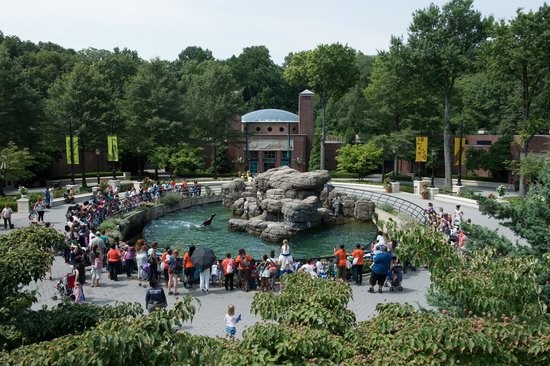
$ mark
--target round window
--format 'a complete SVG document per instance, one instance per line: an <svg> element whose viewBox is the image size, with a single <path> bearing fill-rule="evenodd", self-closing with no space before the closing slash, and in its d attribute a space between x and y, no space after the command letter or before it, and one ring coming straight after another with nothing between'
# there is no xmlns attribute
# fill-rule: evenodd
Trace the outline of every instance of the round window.
<svg viewBox="0 0 550 366"><path fill-rule="evenodd" d="M262 130L261 129L260 127L256 127L256 131L258 132Z"/></svg>
<svg viewBox="0 0 550 366"><path fill-rule="evenodd" d="M269 127L267 128L268 132L272 132L272 127Z"/></svg>
<svg viewBox="0 0 550 366"><path fill-rule="evenodd" d="M285 128L284 130L284 127L280 127L279 130L280 132L284 132Z"/></svg>

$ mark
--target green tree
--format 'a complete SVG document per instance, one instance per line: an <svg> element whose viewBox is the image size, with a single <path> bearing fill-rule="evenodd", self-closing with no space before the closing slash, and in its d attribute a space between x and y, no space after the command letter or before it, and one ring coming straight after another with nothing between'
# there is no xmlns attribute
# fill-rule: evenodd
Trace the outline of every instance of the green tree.
<svg viewBox="0 0 550 366"><path fill-rule="evenodd" d="M481 13L472 8L473 0L451 0L440 8L432 4L428 8L416 11L413 16L413 21L409 28L408 44L411 50L412 64L414 72L422 78L424 82L442 97L444 101L443 138L445 174L445 186L452 186L451 173L452 166L451 137L451 101L457 80L464 75L474 66L474 62L481 44L487 37L490 20L482 19Z"/></svg>
<svg viewBox="0 0 550 366"><path fill-rule="evenodd" d="M17 182L26 180L31 178L34 174L28 168L34 164L34 160L27 148L21 149L13 142L10 141L4 149L0 150L0 153L2 168L0 180L0 195L3 195L3 187L5 182Z"/></svg>
<svg viewBox="0 0 550 366"><path fill-rule="evenodd" d="M325 119L327 103L332 98L334 102L338 101L356 82L358 73L357 64L356 51L347 46L337 43L328 45L323 44L311 51L294 54L288 66L284 72L285 77L294 85L303 85L305 82L314 91L322 110L321 142L320 149L320 168L325 169L325 142L326 134Z"/></svg>
<svg viewBox="0 0 550 366"><path fill-rule="evenodd" d="M381 164L383 151L381 148L377 148L373 143L368 143L364 144L360 144L352 145L348 144L343 146L338 150L338 154L336 158L338 164L337 168L339 172L353 173L357 174L359 178L376 169Z"/></svg>
<svg viewBox="0 0 550 366"><path fill-rule="evenodd" d="M497 26L494 38L489 44L490 66L501 78L514 80L520 87L521 122L517 131L522 136L521 159L527 156L529 142L536 133L547 131L548 121L548 101L542 102L538 99L541 95L545 96L550 78L550 52L548 48L550 37L548 30L550 26L550 7L545 3L535 12L531 11L527 14L518 9L516 18L507 24L503 21ZM526 191L524 187L524 178L520 177L520 194L524 195Z"/></svg>
<svg viewBox="0 0 550 366"><path fill-rule="evenodd" d="M242 137L240 131L235 131L231 126L232 121L242 108L242 96L228 66L216 61L208 61L201 64L201 74L194 75L184 98L186 119L192 122L193 127L191 131L192 140L199 146L211 145L212 149L211 164L215 177L219 166L217 151L221 145L237 141Z"/></svg>

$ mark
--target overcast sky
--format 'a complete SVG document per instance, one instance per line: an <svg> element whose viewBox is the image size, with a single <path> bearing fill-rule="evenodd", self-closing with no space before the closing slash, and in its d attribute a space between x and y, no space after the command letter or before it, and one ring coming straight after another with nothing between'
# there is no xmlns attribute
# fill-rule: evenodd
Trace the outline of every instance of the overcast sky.
<svg viewBox="0 0 550 366"><path fill-rule="evenodd" d="M224 59L240 54L243 48L256 45L266 45L275 63L281 64L288 53L314 49L318 44L340 42L370 55L387 49L391 35L406 35L414 11L426 7L431 3L442 5L447 1L397 0L160 0L0 0L0 30L6 35L15 35L23 40L53 42L65 47L78 50L90 47L111 50L115 47L136 50L143 59L158 58L173 61L186 46L198 46L211 50L215 58ZM536 10L543 4L544 0L474 0L474 7L487 16L492 15L498 19L512 19L517 8L522 7L527 11Z"/></svg>

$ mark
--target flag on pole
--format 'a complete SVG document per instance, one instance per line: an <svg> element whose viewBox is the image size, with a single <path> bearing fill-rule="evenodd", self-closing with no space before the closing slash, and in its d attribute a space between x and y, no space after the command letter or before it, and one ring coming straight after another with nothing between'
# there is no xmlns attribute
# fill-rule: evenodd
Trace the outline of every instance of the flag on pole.
<svg viewBox="0 0 550 366"><path fill-rule="evenodd" d="M460 153L460 144L462 144L462 153L461 164L464 165L465 163L466 156L465 155L465 146L466 138L461 138L463 139L455 137L454 140L454 166L458 166L460 161L459 157Z"/></svg>
<svg viewBox="0 0 550 366"><path fill-rule="evenodd" d="M428 152L428 137L426 136L417 136L416 139L416 151L415 162L427 162Z"/></svg>
<svg viewBox="0 0 550 366"><path fill-rule="evenodd" d="M79 141L77 136L73 136L72 139L73 144L72 145L72 160L71 157L71 136L67 135L66 138L66 152L67 164L70 165L72 164L77 165L79 164Z"/></svg>
<svg viewBox="0 0 550 366"><path fill-rule="evenodd" d="M108 146L108 161L118 161L119 158L118 153L118 147L117 136L115 135L108 135L108 142L107 140Z"/></svg>

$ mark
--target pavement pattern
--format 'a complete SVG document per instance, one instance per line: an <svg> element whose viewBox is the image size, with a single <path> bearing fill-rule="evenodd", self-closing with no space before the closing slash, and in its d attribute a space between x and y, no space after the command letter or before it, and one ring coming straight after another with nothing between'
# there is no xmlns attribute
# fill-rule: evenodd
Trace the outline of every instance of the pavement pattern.
<svg viewBox="0 0 550 366"><path fill-rule="evenodd" d="M197 312L192 322L184 324L183 329L195 335L216 336L223 337L225 328L224 317L228 304L234 304L237 314L242 314L242 320L237 327L237 338L241 338L243 330L261 320L250 312L251 301L256 291L247 292L237 289L233 291L226 291L223 286L210 287L209 293L202 293L197 286L190 290L183 288L180 283L180 296L168 296L168 308L173 307L176 302L181 300L181 296L192 296L196 301ZM347 307L355 313L357 321L363 321L377 315L375 308L378 303L393 302L412 304L417 307L429 307L425 297L430 284L430 274L428 270L420 268L415 271L409 271L403 275L403 292L391 292L385 287L383 293L368 293L368 276L365 276L362 287L352 284L353 296ZM115 304L117 302L139 302L145 309L144 298L147 289L141 286L134 273L134 279L127 279L125 274L119 275L119 281L115 282L108 279L105 271L100 282L101 286L97 288L89 287L91 275L87 270L87 284L83 286L87 302L99 305ZM61 256L56 256L52 268L52 280L46 279L30 284L29 288L38 290L38 301L33 305L34 309L53 306L59 303L54 297L59 295L55 285L70 269ZM481 215L477 208L462 205L465 219L471 218L473 222L498 231L512 240L516 240L513 233L492 218ZM45 221L51 223L54 228L63 230L67 205L61 205L47 210L45 214ZM412 194L401 192L395 195L426 208L429 201ZM29 225L28 214L15 213L12 218L16 228ZM446 212L453 212L454 204L436 201L433 208L443 207ZM365 189L381 192L382 188L377 186L356 185ZM9 231L1 229L0 234Z"/></svg>

